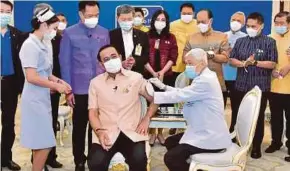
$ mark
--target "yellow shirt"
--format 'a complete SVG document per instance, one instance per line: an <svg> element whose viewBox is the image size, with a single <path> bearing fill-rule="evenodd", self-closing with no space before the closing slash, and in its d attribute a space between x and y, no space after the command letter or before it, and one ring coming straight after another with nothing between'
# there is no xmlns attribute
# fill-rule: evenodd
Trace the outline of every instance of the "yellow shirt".
<svg viewBox="0 0 290 171"><path fill-rule="evenodd" d="M178 49L178 57L176 63L176 65L172 67L172 71L175 72L181 73L182 72L185 70L185 65L182 60L183 52L187 39L188 36L195 33L199 31L198 29L196 20L194 19L191 23L187 24L183 22L179 19L180 20L173 21L170 25L170 32L175 35L177 41Z"/></svg>
<svg viewBox="0 0 290 171"><path fill-rule="evenodd" d="M286 52L290 45L290 31L283 36L279 35L276 33L275 32L271 34L271 37L276 40L277 47L278 53L278 62L275 69L279 71L281 68L287 65L290 65L290 59L287 55ZM288 73L285 77L281 79L277 78L272 78L271 87L271 92L282 94L290 94L290 73Z"/></svg>
<svg viewBox="0 0 290 171"><path fill-rule="evenodd" d="M149 30L149 28L143 25L140 26L136 27L138 26L134 26L134 28L140 30L144 32L148 32Z"/></svg>

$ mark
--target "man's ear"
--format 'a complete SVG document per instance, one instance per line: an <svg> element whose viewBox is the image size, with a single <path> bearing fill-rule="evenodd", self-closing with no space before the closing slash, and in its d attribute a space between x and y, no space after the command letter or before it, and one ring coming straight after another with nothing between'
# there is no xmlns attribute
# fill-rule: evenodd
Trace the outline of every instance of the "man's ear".
<svg viewBox="0 0 290 171"><path fill-rule="evenodd" d="M82 11L77 12L79 13L79 16L81 20L82 21L86 20L85 19Z"/></svg>

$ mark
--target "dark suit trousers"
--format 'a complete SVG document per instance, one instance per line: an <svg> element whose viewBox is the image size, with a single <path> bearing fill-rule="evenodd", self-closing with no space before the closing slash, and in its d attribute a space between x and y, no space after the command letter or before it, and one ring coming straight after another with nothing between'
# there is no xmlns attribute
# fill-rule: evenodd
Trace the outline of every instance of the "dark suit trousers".
<svg viewBox="0 0 290 171"><path fill-rule="evenodd" d="M197 147L189 145L190 144L179 144L179 142L183 135L183 133L179 133L179 134L174 135L167 138L165 142L165 147L167 148L168 152L165 154L164 159L165 164L169 170L170 171L188 171L190 166L190 164L186 162L188 161L187 160L191 155L203 153L217 153L222 151L224 149L211 150L201 149Z"/></svg>
<svg viewBox="0 0 290 171"><path fill-rule="evenodd" d="M1 118L2 125L1 144L1 164L3 165L7 164L8 161L12 160L12 147L14 143L15 137L15 132L14 128L15 122L15 115L17 106L18 98L18 94L17 90L18 90L17 84L18 86L17 78L14 76L6 76L8 77L4 77L1 81L1 109L2 113Z"/></svg>
<svg viewBox="0 0 290 171"><path fill-rule="evenodd" d="M52 94L51 95L51 99L52 115L52 121L53 129L56 136L57 130L58 118L59 102L60 98L60 94L56 93ZM56 160L57 157L56 152L56 147L53 147L50 152L48 156L47 161L48 163L53 161Z"/></svg>
<svg viewBox="0 0 290 171"><path fill-rule="evenodd" d="M85 163L87 158L85 154L84 155L85 148L85 144L86 130L88 123L88 95L74 95L75 99L75 105L73 111L73 130L72 137L73 149L74 161L76 165L78 164ZM92 142L92 134L91 136L92 131L91 127L89 124L88 135L88 151L90 150Z"/></svg>
<svg viewBox="0 0 290 171"><path fill-rule="evenodd" d="M108 168L111 160L114 155L118 152L120 152L124 157L129 166L129 170L132 171L146 171L147 169L147 159L146 152L145 141L138 142L134 142L130 139L123 133L121 132L118 137L116 141L112 147L109 151L104 150L101 145L97 144L93 144L90 153L88 161L89 170L92 171L108 171Z"/></svg>
<svg viewBox="0 0 290 171"><path fill-rule="evenodd" d="M264 126L265 116L265 112L267 105L267 101L269 94L269 92L262 92L262 95L260 108L259 115L256 128L255 135L253 141L253 148L260 149L263 140L264 134ZM232 117L237 118L238 110L240 105L243 98L246 94L248 92L243 92L236 90L235 91L234 96L237 103L236 104L232 113ZM236 118L234 121L233 119L230 127L231 131L232 129L233 131L236 124Z"/></svg>
<svg viewBox="0 0 290 171"><path fill-rule="evenodd" d="M283 145L282 141L282 137L284 126L284 113L285 111L286 125L286 134L287 140L286 145L289 152L290 146L290 98L290 94L283 94L271 93L269 99L270 108L271 112L271 122L272 140L272 144L277 146L281 146Z"/></svg>

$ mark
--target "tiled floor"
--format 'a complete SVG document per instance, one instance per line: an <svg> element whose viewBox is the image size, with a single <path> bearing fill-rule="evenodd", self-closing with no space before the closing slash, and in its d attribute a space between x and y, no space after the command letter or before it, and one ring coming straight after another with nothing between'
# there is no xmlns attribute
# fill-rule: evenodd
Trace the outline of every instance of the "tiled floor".
<svg viewBox="0 0 290 171"><path fill-rule="evenodd" d="M284 162L284 158L286 154L286 150L284 147L283 149L273 154L269 155L264 154L262 158L258 160L249 159L246 170L249 171L290 171L290 163ZM14 155L14 160L22 166L22 171L31 171L30 156L30 151L21 147L19 144L19 131L20 121L19 112L18 110L16 120L16 132L17 136L15 144L13 149ZM67 133L64 139L65 143L64 147L57 146L58 160L64 164L64 168L60 169L49 169L55 171L73 171L74 169L73 159L71 147L71 135ZM151 169L153 171L165 171L167 170L163 162L163 157L166 149L158 144L157 144L152 148ZM264 144L263 147L264 150L270 141L270 137L269 126L270 125L266 124ZM230 117L229 115L230 111L228 110L226 111L227 121ZM3 171L8 171L7 169L3 169Z"/></svg>

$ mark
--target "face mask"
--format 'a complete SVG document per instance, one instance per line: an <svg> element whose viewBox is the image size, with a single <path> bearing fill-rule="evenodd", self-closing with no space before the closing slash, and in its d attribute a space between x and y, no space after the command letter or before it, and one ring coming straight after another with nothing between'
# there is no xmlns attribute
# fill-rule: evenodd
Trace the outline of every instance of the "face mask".
<svg viewBox="0 0 290 171"><path fill-rule="evenodd" d="M206 33L209 29L209 24L205 24L202 23L198 24L198 27L201 33Z"/></svg>
<svg viewBox="0 0 290 171"><path fill-rule="evenodd" d="M186 68L184 72L186 77L190 79L193 79L197 77L198 75L196 72L196 66L192 66L186 65Z"/></svg>
<svg viewBox="0 0 290 171"><path fill-rule="evenodd" d="M44 38L45 40L49 40L50 41L51 40L56 36L57 32L56 30L53 30L49 32L44 34Z"/></svg>
<svg viewBox="0 0 290 171"><path fill-rule="evenodd" d="M242 27L242 24L241 23L237 21L234 21L230 23L231 30L235 32L239 31Z"/></svg>
<svg viewBox="0 0 290 171"><path fill-rule="evenodd" d="M252 28L247 28L246 30L249 36L252 37L256 37L258 33L258 30L256 30Z"/></svg>
<svg viewBox="0 0 290 171"><path fill-rule="evenodd" d="M155 21L154 25L157 31L162 31L166 26L166 22L164 21Z"/></svg>
<svg viewBox="0 0 290 171"><path fill-rule="evenodd" d="M193 20L193 15L181 15L181 21L183 21L183 22L188 24L189 23Z"/></svg>
<svg viewBox="0 0 290 171"><path fill-rule="evenodd" d="M61 31L66 29L67 25L66 23L62 22L60 22L58 26L58 30L62 30Z"/></svg>
<svg viewBox="0 0 290 171"><path fill-rule="evenodd" d="M86 19L85 20L84 25L85 23L86 27L91 28L95 28L97 26L98 22L98 18L97 17Z"/></svg>
<svg viewBox="0 0 290 171"><path fill-rule="evenodd" d="M10 23L11 19L11 14L3 13L1 13L0 16L1 22L0 20L1 24L1 27L5 27Z"/></svg>
<svg viewBox="0 0 290 171"><path fill-rule="evenodd" d="M134 26L139 26L143 24L143 19L140 17L135 17L133 21Z"/></svg>
<svg viewBox="0 0 290 171"><path fill-rule="evenodd" d="M283 35L284 34L287 32L287 26L275 26L275 30L277 34Z"/></svg>
<svg viewBox="0 0 290 171"><path fill-rule="evenodd" d="M107 72L109 73L113 73L113 74L118 72L120 71L122 66L121 59L119 58L114 58L116 59L111 59L108 61L104 63L104 66Z"/></svg>
<svg viewBox="0 0 290 171"><path fill-rule="evenodd" d="M130 31L132 29L133 25L133 21L120 21L119 24L122 30L126 31Z"/></svg>

